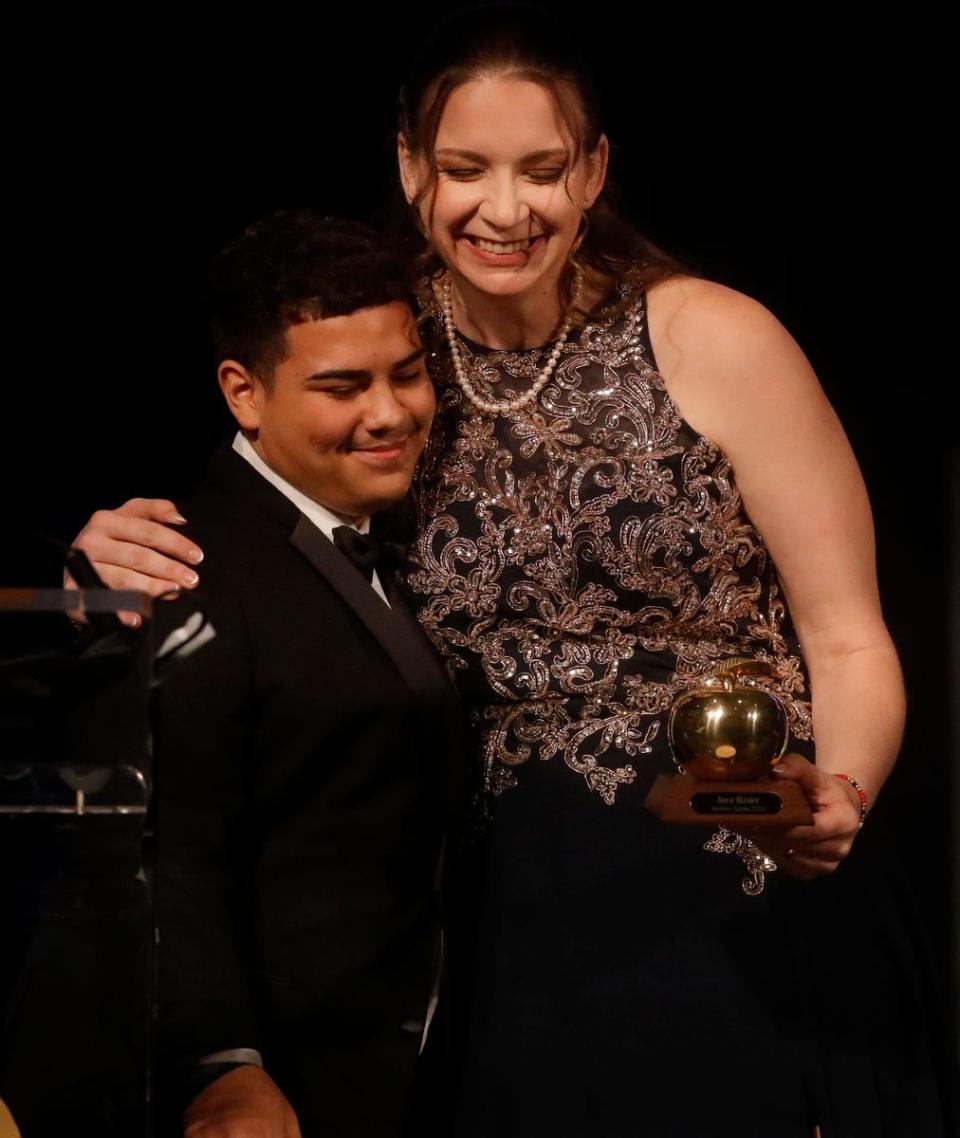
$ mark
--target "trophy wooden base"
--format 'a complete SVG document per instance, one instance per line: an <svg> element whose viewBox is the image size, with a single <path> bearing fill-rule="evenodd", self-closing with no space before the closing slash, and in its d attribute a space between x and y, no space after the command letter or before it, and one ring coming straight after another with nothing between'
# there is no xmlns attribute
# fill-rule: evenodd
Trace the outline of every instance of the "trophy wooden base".
<svg viewBox="0 0 960 1138"><path fill-rule="evenodd" d="M757 781L722 782L697 779L688 774L659 775L655 780L643 804L664 823L678 825L725 826L735 830L739 827L778 829L813 824L813 817L806 799L798 784L787 779L767 778Z"/></svg>

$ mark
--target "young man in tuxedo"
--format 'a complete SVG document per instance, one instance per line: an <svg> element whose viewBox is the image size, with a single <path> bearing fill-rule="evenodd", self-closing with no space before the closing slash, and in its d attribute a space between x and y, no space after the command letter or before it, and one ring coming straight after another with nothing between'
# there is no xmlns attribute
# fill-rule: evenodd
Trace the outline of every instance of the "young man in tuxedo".
<svg viewBox="0 0 960 1138"><path fill-rule="evenodd" d="M407 275L376 234L359 225L292 211L269 218L242 234L219 258L210 277L221 390L241 432L214 457L205 480L184 506L187 536L205 551L203 578L194 592L156 610L157 648L180 658L164 673L157 697L156 905L160 942L160 1060L187 1098L185 1125L191 1138L292 1138L297 1135L396 1137L402 1134L438 970L439 928L435 888L448 803L456 796L458 710L446 676L392 584L389 559L368 541L371 519L404 499L434 412L434 396L407 296Z"/></svg>

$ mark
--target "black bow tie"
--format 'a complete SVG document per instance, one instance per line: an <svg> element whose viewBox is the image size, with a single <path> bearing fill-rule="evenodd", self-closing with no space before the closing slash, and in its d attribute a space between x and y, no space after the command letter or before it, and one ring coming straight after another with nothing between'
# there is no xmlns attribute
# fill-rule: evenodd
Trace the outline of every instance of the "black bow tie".
<svg viewBox="0 0 960 1138"><path fill-rule="evenodd" d="M350 526L338 526L333 529L332 533L334 544L353 564L368 582L372 582L373 571L382 557L380 543L372 536L362 534Z"/></svg>

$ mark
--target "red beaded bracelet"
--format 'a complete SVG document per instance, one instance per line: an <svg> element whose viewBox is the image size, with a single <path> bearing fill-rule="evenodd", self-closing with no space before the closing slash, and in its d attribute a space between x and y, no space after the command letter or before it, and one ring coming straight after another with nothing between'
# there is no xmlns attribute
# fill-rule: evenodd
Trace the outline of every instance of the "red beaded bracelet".
<svg viewBox="0 0 960 1138"><path fill-rule="evenodd" d="M860 819L858 829L862 828L867 814L867 798L864 790L860 783L854 778L848 775L836 772L832 772L834 776L845 781L852 786L858 795L860 806Z"/></svg>

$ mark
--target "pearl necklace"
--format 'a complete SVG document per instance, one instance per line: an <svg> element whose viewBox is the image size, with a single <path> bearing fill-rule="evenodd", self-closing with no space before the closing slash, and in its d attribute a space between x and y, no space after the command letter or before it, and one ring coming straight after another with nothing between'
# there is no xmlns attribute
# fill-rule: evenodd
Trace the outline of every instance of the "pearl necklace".
<svg viewBox="0 0 960 1138"><path fill-rule="evenodd" d="M517 410L536 399L548 382L558 362L562 348L573 324L573 313L577 306L582 288L582 273L579 267L575 267L574 285L570 305L561 328L559 336L546 362L532 386L523 395L511 400L486 400L478 393L466 375L456 338L456 333L452 311L452 282L450 273L445 274L442 286L442 315L444 327L452 359L457 383L470 403L480 410L491 414L506 413Z"/></svg>

